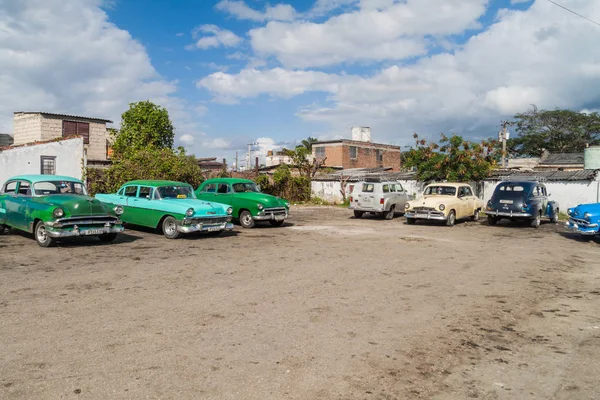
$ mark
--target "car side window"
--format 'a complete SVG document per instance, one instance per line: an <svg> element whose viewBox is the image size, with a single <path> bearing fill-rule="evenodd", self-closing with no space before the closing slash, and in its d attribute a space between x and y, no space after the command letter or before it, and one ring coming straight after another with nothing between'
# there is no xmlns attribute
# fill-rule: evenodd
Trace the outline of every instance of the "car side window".
<svg viewBox="0 0 600 400"><path fill-rule="evenodd" d="M404 190L401 184L400 183L396 183L396 191L399 192L403 192Z"/></svg>
<svg viewBox="0 0 600 400"><path fill-rule="evenodd" d="M125 189L125 196L130 197L134 197L136 196L138 187L136 186L127 186Z"/></svg>
<svg viewBox="0 0 600 400"><path fill-rule="evenodd" d="M229 185L227 184L222 183L218 185L218 190L217 192L221 194L225 194L230 192L231 191Z"/></svg>
<svg viewBox="0 0 600 400"><path fill-rule="evenodd" d="M547 191L546 187L541 186L543 187L541 187L542 191L542 195L544 196L547 196Z"/></svg>
<svg viewBox="0 0 600 400"><path fill-rule="evenodd" d="M6 183L3 190L3 193L7 194L10 193L15 193L16 191L17 181L10 181Z"/></svg>
<svg viewBox="0 0 600 400"><path fill-rule="evenodd" d="M153 188L149 187L141 186L143 187L140 187L139 193L137 197L142 198L152 198L152 196Z"/></svg>
<svg viewBox="0 0 600 400"><path fill-rule="evenodd" d="M465 197L466 196L473 196L473 195L472 191L470 187L463 187Z"/></svg>
<svg viewBox="0 0 600 400"><path fill-rule="evenodd" d="M386 184L384 184L382 188L383 193L389 193L390 191L390 185Z"/></svg>
<svg viewBox="0 0 600 400"><path fill-rule="evenodd" d="M216 191L216 184L208 184L203 188L202 192L211 193L215 193Z"/></svg>
<svg viewBox="0 0 600 400"><path fill-rule="evenodd" d="M29 182L21 181L20 182L18 192L19 195L26 196L31 196L31 187Z"/></svg>
<svg viewBox="0 0 600 400"><path fill-rule="evenodd" d="M120 196L124 195L124 190L126 189L122 188L117 192L117 195L121 195Z"/></svg>

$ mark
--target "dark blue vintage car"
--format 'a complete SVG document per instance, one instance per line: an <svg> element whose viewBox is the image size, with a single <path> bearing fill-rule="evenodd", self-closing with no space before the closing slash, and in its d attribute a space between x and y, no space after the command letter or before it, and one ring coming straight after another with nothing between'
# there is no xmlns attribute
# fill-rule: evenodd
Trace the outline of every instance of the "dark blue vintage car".
<svg viewBox="0 0 600 400"><path fill-rule="evenodd" d="M569 215L569 219L566 225L568 229L575 231L583 235L596 235L600 234L600 203L595 203L593 204L584 204L567 210L567 214Z"/></svg>
<svg viewBox="0 0 600 400"><path fill-rule="evenodd" d="M549 200L549 195L544 184L534 181L505 181L497 185L491 199L488 201L485 213L488 217L488 221L489 225L494 225L501 219L509 219L512 221L525 220L529 222L532 227L539 228L542 217L547 217L554 223L558 222L559 206L557 202Z"/></svg>

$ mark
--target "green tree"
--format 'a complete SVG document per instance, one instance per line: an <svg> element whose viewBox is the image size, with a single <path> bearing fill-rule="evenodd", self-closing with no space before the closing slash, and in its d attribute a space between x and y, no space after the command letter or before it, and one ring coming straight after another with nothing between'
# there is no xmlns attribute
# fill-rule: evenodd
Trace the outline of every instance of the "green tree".
<svg viewBox="0 0 600 400"><path fill-rule="evenodd" d="M122 114L120 130L114 136L113 149L116 156L131 154L139 150L151 148L160 149L172 149L174 141L174 129L167 110L149 101L141 101L136 103L130 103L129 109Z"/></svg>
<svg viewBox="0 0 600 400"><path fill-rule="evenodd" d="M423 139L419 139L418 134L413 134L416 141L416 147L405 153L405 166L410 168L417 167L417 179L425 181L442 181L442 180L463 182L480 180L487 177L496 164L497 154L497 145L491 141L484 141L477 143L466 141L460 136L453 135L449 137L442 134L439 143L429 142Z"/></svg>
<svg viewBox="0 0 600 400"><path fill-rule="evenodd" d="M506 141L509 154L520 156L540 156L543 148L553 152L581 152L587 144L592 145L600 144L600 115L596 113L582 113L570 110L559 109L553 110L539 110L534 106L530 111L515 115L515 121L511 124L516 127L517 136Z"/></svg>

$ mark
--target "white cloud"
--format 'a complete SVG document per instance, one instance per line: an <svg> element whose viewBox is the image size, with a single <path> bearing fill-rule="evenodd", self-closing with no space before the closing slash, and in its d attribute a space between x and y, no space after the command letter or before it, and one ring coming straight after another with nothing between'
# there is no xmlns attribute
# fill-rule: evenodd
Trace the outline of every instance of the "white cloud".
<svg viewBox="0 0 600 400"><path fill-rule="evenodd" d="M278 4L274 6L267 5L264 11L259 11L249 7L243 1L227 0L222 0L214 7L219 10L228 13L239 19L245 20L262 21L270 20L289 21L294 20L297 14L294 8L288 4Z"/></svg>
<svg viewBox="0 0 600 400"><path fill-rule="evenodd" d="M272 56L287 67L298 68L333 65L345 62L399 60L425 55L427 51L425 36L441 36L462 33L467 29L478 27L477 21L484 13L487 0L423 0L394 3L372 0L363 3L361 9L335 16L322 23L299 21L287 23L274 21L270 22L264 27L254 29L249 32L252 47L257 54L265 57Z"/></svg>
<svg viewBox="0 0 600 400"><path fill-rule="evenodd" d="M455 51L426 57L407 65L393 65L366 76L347 75L306 70L301 71L278 68L263 70L246 69L237 74L213 74L199 81L196 85L210 90L216 98L240 100L266 94L283 98L311 91L325 92L328 100L302 108L297 115L304 120L326 122L336 130L345 133L350 126L358 124L372 126L375 140L403 140L410 143L410 135L416 130L432 134L453 129L481 136L489 136L494 133L487 130L517 112L526 111L532 104L548 109L559 107L578 109L599 109L600 97L596 89L600 86L600 49L596 47L597 27L578 18L567 18L560 9L545 1L538 1L525 11L505 10L499 12L495 23L485 31L469 39L465 45ZM600 17L600 3L589 0L578 0L572 4L586 15Z"/></svg>
<svg viewBox="0 0 600 400"><path fill-rule="evenodd" d="M150 99L168 107L184 107L183 103L174 97L177 88L176 83L162 79L152 65L144 47L127 32L110 23L106 14L100 7L103 3L99 0L81 0L76 3L57 0L25 0L16 2L0 2L0 98L0 132L11 132L13 111L43 111L103 117L119 122L121 113L127 109L129 102ZM169 109L177 114L179 110Z"/></svg>
<svg viewBox="0 0 600 400"><path fill-rule="evenodd" d="M232 32L218 27L214 25L209 24L207 25L202 25L195 28L192 32L192 37L197 41L192 45L185 47L190 50L195 48L204 50L213 47L235 47L243 40ZM208 36L201 34L209 34Z"/></svg>
<svg viewBox="0 0 600 400"><path fill-rule="evenodd" d="M232 143L228 140L221 138L208 138L202 141L202 147L212 150L228 150L232 149Z"/></svg>
<svg viewBox="0 0 600 400"><path fill-rule="evenodd" d="M186 145L188 145L188 146L193 144L195 140L195 138L193 135L189 134L185 134L179 137L179 141L180 141Z"/></svg>

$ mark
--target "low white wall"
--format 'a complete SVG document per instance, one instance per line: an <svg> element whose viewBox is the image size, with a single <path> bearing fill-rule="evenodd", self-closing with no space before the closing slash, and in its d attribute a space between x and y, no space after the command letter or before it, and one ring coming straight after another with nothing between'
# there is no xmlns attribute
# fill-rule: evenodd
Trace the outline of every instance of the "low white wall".
<svg viewBox="0 0 600 400"><path fill-rule="evenodd" d="M41 174L41 156L55 156L56 175L64 175L82 179L84 160L84 146L82 138L75 138L66 140L27 146L11 148L6 150L0 151L0 186L12 176L26 174Z"/></svg>
<svg viewBox="0 0 600 400"><path fill-rule="evenodd" d="M556 182L544 182L551 199L558 202L560 210L566 212L566 209L581 204L595 203L600 202L600 181L558 181ZM486 203L491 197L495 188L500 182L493 182L485 181L483 197Z"/></svg>
<svg viewBox="0 0 600 400"><path fill-rule="evenodd" d="M340 191L341 189L341 183L338 181L312 181L311 186L312 195L320 198L331 203L342 203L343 199ZM425 183L414 180L398 180L398 181L408 193L411 196L419 197L423 192ZM348 182L346 185L346 195L349 196L351 187L357 183L355 182Z"/></svg>

